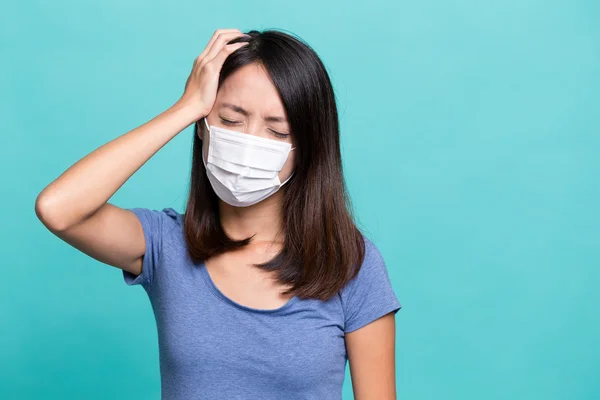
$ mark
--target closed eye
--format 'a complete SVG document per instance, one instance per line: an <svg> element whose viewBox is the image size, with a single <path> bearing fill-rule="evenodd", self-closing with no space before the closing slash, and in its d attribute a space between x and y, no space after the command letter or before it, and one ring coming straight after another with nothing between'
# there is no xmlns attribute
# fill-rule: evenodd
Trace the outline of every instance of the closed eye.
<svg viewBox="0 0 600 400"><path fill-rule="evenodd" d="M284 139L291 135L275 131L271 129L268 129L277 137L283 139ZM236 121L231 121L220 117L221 120L225 125L232 126L241 123Z"/></svg>

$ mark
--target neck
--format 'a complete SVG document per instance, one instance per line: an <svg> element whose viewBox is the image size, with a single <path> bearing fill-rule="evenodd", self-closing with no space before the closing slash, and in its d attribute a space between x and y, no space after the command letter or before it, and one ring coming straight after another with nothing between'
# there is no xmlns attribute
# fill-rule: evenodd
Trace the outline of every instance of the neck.
<svg viewBox="0 0 600 400"><path fill-rule="evenodd" d="M279 191L260 202L251 206L245 207L234 207L220 200L220 216L221 224L228 236L235 240L240 240L255 235L252 242L283 242L283 236L281 232L282 224L281 210L282 192Z"/></svg>

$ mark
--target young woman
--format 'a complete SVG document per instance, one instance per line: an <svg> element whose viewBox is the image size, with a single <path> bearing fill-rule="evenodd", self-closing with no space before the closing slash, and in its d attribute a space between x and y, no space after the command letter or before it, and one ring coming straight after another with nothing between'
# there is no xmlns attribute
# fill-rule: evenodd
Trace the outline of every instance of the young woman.
<svg viewBox="0 0 600 400"><path fill-rule="evenodd" d="M109 142L78 161L42 191L36 201L36 214L48 229L68 243L101 262L120 268L127 285L142 285L150 299L158 328L162 398L167 399L340 399L347 359L349 361L355 399L395 399L395 314L401 307L392 287L381 252L356 228L351 215L342 172L338 119L334 94L326 69L314 51L301 40L279 31L251 31L246 35L236 29L218 29L194 63L182 96L174 105L150 121ZM184 215L168 207L160 211L144 208L121 209L107 201L148 159L191 123L194 127L191 187Z"/></svg>

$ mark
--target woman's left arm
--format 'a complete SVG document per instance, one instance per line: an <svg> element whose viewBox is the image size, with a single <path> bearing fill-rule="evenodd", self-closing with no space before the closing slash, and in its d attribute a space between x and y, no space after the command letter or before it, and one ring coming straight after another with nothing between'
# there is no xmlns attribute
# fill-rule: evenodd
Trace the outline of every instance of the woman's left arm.
<svg viewBox="0 0 600 400"><path fill-rule="evenodd" d="M395 313L389 313L357 330L346 334L345 337L352 384L355 400L396 400L395 369Z"/></svg>

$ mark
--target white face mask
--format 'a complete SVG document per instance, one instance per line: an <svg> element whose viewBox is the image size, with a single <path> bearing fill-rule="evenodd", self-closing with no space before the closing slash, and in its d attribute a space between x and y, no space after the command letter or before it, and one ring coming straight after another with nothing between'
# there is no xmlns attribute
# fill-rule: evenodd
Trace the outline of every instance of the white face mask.
<svg viewBox="0 0 600 400"><path fill-rule="evenodd" d="M208 159L206 161L202 150L202 158L211 185L219 198L230 205L238 207L250 206L259 202L278 191L280 187L289 181L293 173L281 184L278 175L286 161L290 151L294 149L291 144L222 128L217 126L208 125L206 118L202 118L210 133L208 148Z"/></svg>

